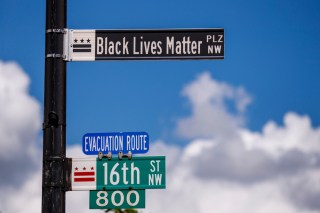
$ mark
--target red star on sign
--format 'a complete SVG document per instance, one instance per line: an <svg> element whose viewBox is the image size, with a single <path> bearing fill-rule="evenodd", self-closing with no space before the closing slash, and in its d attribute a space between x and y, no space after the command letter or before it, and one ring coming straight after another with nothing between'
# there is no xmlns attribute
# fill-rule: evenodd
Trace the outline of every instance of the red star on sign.
<svg viewBox="0 0 320 213"><path fill-rule="evenodd" d="M83 170L86 170L86 167L83 167Z"/></svg>
<svg viewBox="0 0 320 213"><path fill-rule="evenodd" d="M78 171L78 167L77 168L76 166L75 171Z"/></svg>
<svg viewBox="0 0 320 213"><path fill-rule="evenodd" d="M91 167L91 170L94 170L94 167Z"/></svg>

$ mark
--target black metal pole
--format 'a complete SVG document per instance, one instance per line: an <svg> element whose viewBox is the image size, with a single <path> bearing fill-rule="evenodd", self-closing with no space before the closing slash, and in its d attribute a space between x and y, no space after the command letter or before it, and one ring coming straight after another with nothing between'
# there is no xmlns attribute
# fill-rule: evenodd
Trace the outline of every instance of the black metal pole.
<svg viewBox="0 0 320 213"><path fill-rule="evenodd" d="M66 100L66 63L63 59L63 44L64 30L66 27L66 0L46 0L46 11L45 62L45 81L44 104L43 142L43 163L42 186L42 213L65 213L66 172Z"/></svg>

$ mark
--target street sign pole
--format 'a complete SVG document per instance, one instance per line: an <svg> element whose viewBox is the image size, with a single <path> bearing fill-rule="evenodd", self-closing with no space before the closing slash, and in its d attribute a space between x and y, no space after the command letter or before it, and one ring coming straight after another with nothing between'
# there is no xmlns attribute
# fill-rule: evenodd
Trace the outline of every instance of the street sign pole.
<svg viewBox="0 0 320 213"><path fill-rule="evenodd" d="M65 208L66 174L67 170L65 165L67 159L66 158L66 63L63 59L63 41L66 25L66 0L46 0L46 20L45 53L45 83L44 106L43 140L43 162L42 185L42 213L65 213Z"/></svg>

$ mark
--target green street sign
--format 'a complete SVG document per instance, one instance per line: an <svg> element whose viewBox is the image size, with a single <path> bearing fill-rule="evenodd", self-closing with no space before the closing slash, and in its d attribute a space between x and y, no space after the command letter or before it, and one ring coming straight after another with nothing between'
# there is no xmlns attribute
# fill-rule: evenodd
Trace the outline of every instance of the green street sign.
<svg viewBox="0 0 320 213"><path fill-rule="evenodd" d="M97 161L97 190L120 189L156 189L165 188L165 156L147 156L145 157L134 157L130 160L126 158L121 160L117 158L112 158L110 161L106 158Z"/></svg>
<svg viewBox="0 0 320 213"><path fill-rule="evenodd" d="M71 190L80 190L84 191L91 190L111 190L134 189L164 189L166 186L165 156L147 156L143 157L132 157L132 159L124 158L120 160L117 158L108 159L103 157L100 161L98 158L72 158L72 170L70 178L71 180Z"/></svg>
<svg viewBox="0 0 320 213"><path fill-rule="evenodd" d="M125 209L132 208L145 208L145 190L139 189L141 190L117 190L95 191L90 191L89 206L90 209L113 209L120 208L120 209L127 208Z"/></svg>

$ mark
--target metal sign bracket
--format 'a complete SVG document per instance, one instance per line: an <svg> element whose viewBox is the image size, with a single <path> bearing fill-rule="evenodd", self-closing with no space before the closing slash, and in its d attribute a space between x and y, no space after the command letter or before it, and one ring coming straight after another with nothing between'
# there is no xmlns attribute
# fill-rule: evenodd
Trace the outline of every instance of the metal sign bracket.
<svg viewBox="0 0 320 213"><path fill-rule="evenodd" d="M63 46L63 50L64 60L66 61L70 61L69 52L69 42L71 38L71 34L69 29L65 29L64 35Z"/></svg>
<svg viewBox="0 0 320 213"><path fill-rule="evenodd" d="M65 47L65 42L66 44L65 37L66 33L67 35L68 30L66 29L47 29L46 32L46 34L51 34L49 33L56 34L64 34L63 48L63 52L62 54L60 53L54 53L46 54L46 58L64 58L62 59L66 60Z"/></svg>

